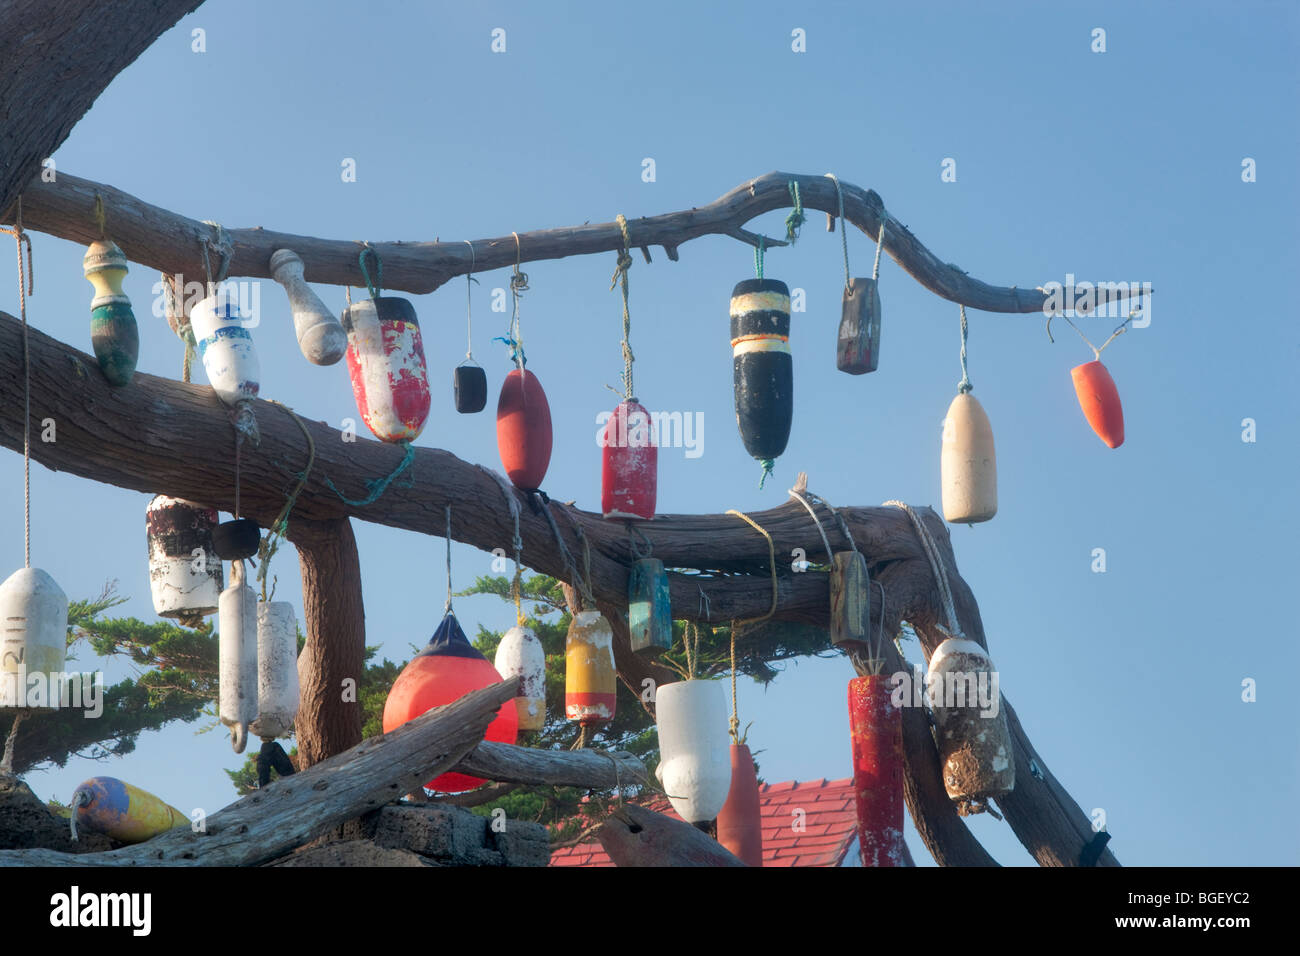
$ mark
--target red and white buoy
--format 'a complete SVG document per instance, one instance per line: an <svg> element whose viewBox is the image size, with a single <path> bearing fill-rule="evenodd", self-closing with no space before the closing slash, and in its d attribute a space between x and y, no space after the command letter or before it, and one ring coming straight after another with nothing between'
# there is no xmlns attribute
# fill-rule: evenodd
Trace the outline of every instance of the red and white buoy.
<svg viewBox="0 0 1300 956"><path fill-rule="evenodd" d="M857 820L857 832L862 864L869 867L906 866L903 826L904 803L901 710L893 704L887 675L857 676L849 682L848 694L853 766L853 787Z"/></svg>
<svg viewBox="0 0 1300 956"><path fill-rule="evenodd" d="M413 306L405 299L389 295L355 301L343 312L342 325L348 334L347 362L355 399L363 421L380 440L393 443L414 441L425 426L431 402L422 336Z"/></svg>
<svg viewBox="0 0 1300 956"><path fill-rule="evenodd" d="M601 438L602 452L602 513L606 519L652 519L655 515L657 483L657 438L650 413L632 397L618 404L608 420Z"/></svg>
<svg viewBox="0 0 1300 956"><path fill-rule="evenodd" d="M516 624L504 634L496 652L494 664L502 679L518 678L519 691L515 701L518 714L518 728L522 731L537 731L544 727L546 716L546 672L545 655L542 645L531 629Z"/></svg>

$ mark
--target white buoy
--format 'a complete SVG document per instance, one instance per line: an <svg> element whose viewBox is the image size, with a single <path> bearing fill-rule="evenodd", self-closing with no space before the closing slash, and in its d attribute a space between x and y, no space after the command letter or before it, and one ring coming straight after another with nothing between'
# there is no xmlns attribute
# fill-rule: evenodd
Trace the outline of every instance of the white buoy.
<svg viewBox="0 0 1300 956"><path fill-rule="evenodd" d="M245 583L243 561L234 561L232 567L229 585L219 597L219 715L222 723L231 728L231 742L235 753L242 753L246 745L249 725L257 716L258 647L257 640L257 605L255 592Z"/></svg>
<svg viewBox="0 0 1300 956"><path fill-rule="evenodd" d="M661 759L656 773L675 810L686 822L699 823L715 819L725 803L731 786L731 766L725 693L720 683L708 680L689 680L657 687L655 701Z"/></svg>
<svg viewBox="0 0 1300 956"><path fill-rule="evenodd" d="M260 387L260 365L246 321L239 311L238 304L228 289L219 288L216 293L203 299L193 306L190 314L191 328L210 383L223 402L232 406L239 402L256 398Z"/></svg>
<svg viewBox="0 0 1300 956"><path fill-rule="evenodd" d="M289 602L258 602L257 607L257 717L249 729L256 737L271 738L288 735L299 707L299 686L297 666L297 631L293 605Z"/></svg>
<svg viewBox="0 0 1300 956"><path fill-rule="evenodd" d="M213 548L212 533L218 522L217 510L182 499L159 495L150 501L146 513L146 522L149 557L150 587L155 613L167 618L193 618L216 613L223 584L222 562Z"/></svg>
<svg viewBox="0 0 1300 956"><path fill-rule="evenodd" d="M540 642L530 629L517 626L510 628L503 636L495 655L494 666L503 679L519 678L519 695L515 698L518 714L518 729L532 731L543 729L546 717L545 654Z"/></svg>
<svg viewBox="0 0 1300 956"><path fill-rule="evenodd" d="M25 708L31 706L46 706L52 696L61 694L61 688L49 686L54 675L63 675L66 656L68 601L63 591L47 572L35 568L23 568L13 573L0 587L0 708ZM39 674L46 683L37 689L44 701L29 693L28 678Z"/></svg>
<svg viewBox="0 0 1300 956"><path fill-rule="evenodd" d="M943 424L941 459L942 504L945 520L954 523L975 523L991 519L997 512L996 462L993 435L990 422L980 403L968 392L957 394L950 406Z"/></svg>
<svg viewBox="0 0 1300 956"><path fill-rule="evenodd" d="M347 334L338 319L330 312L304 279L304 266L299 256L290 249L279 249L272 254L269 264L273 279L284 288L289 298L298 343L303 356L314 365L325 366L337 363L345 354L348 343Z"/></svg>
<svg viewBox="0 0 1300 956"><path fill-rule="evenodd" d="M945 639L930 657L927 681L935 722L936 738L946 792L964 815L967 809L1013 789L1015 785L1014 755L994 665L984 648L975 641L959 637Z"/></svg>

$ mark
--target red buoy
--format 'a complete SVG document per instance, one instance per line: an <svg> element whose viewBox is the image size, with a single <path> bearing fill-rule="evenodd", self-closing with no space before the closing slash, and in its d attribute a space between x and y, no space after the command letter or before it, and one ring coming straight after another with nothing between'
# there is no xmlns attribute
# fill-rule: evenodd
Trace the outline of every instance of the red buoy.
<svg viewBox="0 0 1300 956"><path fill-rule="evenodd" d="M447 613L428 645L406 665L389 692L383 712L383 728L386 733L438 706L450 703L470 692L501 681L502 677L485 657L470 644L453 613ZM514 744L517 736L517 708L503 706L486 730L485 740ZM486 782L481 779L449 771L424 784L431 789L453 793L473 789Z"/></svg>
<svg viewBox="0 0 1300 956"><path fill-rule="evenodd" d="M848 696L853 762L853 782L862 866L881 867L904 866L903 813L904 807L901 710L893 704L886 674L854 678L849 683Z"/></svg>
<svg viewBox="0 0 1300 956"><path fill-rule="evenodd" d="M514 485L524 491L536 490L540 487L548 468L552 450L552 429L550 411L546 396L536 376L526 369L514 369L505 377L499 399L497 413L497 435L499 452L506 474Z"/></svg>
<svg viewBox="0 0 1300 956"><path fill-rule="evenodd" d="M733 743L730 748L732 774L730 788L727 799L717 818L717 841L748 865L756 867L763 866L761 813L758 782L751 753L747 745Z"/></svg>
<svg viewBox="0 0 1300 956"><path fill-rule="evenodd" d="M1089 424L1102 440L1112 449L1124 443L1124 426L1122 406L1115 383L1106 368L1098 359L1072 368L1071 374L1080 405Z"/></svg>
<svg viewBox="0 0 1300 956"><path fill-rule="evenodd" d="M655 515L657 484L657 441L653 431L650 413L633 398L619 403L611 415L602 434L602 513L606 519L651 519Z"/></svg>

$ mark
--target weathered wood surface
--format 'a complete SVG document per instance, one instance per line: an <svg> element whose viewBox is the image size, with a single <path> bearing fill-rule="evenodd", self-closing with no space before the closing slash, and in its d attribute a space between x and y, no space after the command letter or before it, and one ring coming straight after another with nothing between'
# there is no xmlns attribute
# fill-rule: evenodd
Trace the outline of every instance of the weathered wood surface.
<svg viewBox="0 0 1300 956"><path fill-rule="evenodd" d="M253 866L275 859L346 821L399 798L404 793L452 767L479 742L498 709L515 697L517 681L504 681L471 693L453 703L433 710L387 734L366 740L352 749L271 784L207 818L205 833L178 828L138 846L91 854L66 854L51 850L0 850L0 866Z"/></svg>
<svg viewBox="0 0 1300 956"><path fill-rule="evenodd" d="M744 862L696 827L633 804L628 804L616 809L597 831L597 837L615 865L620 867L745 866Z"/></svg>
<svg viewBox="0 0 1300 956"><path fill-rule="evenodd" d="M621 786L643 785L649 782L647 770L639 758L627 752L585 749L577 751L540 750L485 740L460 760L455 769L459 772L503 783L579 787L591 789L606 789Z"/></svg>
<svg viewBox="0 0 1300 956"><path fill-rule="evenodd" d="M113 237L133 262L200 280L205 276L198 237L216 238L214 227L150 204L118 189L61 172L56 183L32 182L23 200L26 228L84 243L97 237L92 214L96 192L101 194L113 225ZM482 272L528 262L622 250L624 238L616 222L519 232L518 247L513 236L474 240L472 249L464 242L370 242L383 261L384 288L422 295L471 270ZM630 220L628 226L634 247L663 246L671 259L677 258L677 246L706 234L745 237L741 227L753 217L790 206L789 182L798 182L803 207L831 213L839 209L835 184L826 176L772 172L742 184L711 203L697 208ZM915 280L938 296L976 309L1004 313L1040 313L1048 295L1038 289L994 286L973 278L930 252L900 221L889 218L883 249ZM234 249L229 275L270 278L269 258L278 248L292 249L304 261L306 281L365 287L358 263L360 242L310 237L257 228L225 229ZM874 239L878 231L884 202L876 192L841 181L845 218ZM1128 290L1097 289L1098 304L1127 297Z"/></svg>
<svg viewBox="0 0 1300 956"><path fill-rule="evenodd" d="M0 211L10 210L17 196L31 186L44 160L54 152L109 83L161 35L203 2L198 0L3 0L0 4L0 180Z"/></svg>

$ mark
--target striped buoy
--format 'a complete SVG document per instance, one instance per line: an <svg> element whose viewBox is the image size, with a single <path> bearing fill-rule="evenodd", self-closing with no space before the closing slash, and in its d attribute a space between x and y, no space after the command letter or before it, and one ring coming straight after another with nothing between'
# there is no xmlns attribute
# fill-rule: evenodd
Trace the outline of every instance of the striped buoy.
<svg viewBox="0 0 1300 956"><path fill-rule="evenodd" d="M539 640L530 629L518 625L511 628L503 635L495 656L494 666L503 679L519 678L519 692L515 702L518 713L518 728L523 731L538 731L544 727L546 716L546 664L544 650Z"/></svg>
<svg viewBox="0 0 1300 956"><path fill-rule="evenodd" d="M842 299L842 314L837 341L837 368L841 371L856 375L874 372L878 366L880 340L881 310L877 280L869 278L854 278L845 289Z"/></svg>
<svg viewBox="0 0 1300 956"><path fill-rule="evenodd" d="M566 675L565 696L566 718L586 726L593 726L613 720L616 709L617 677L612 646L613 633L608 622L598 610L582 610L573 615L566 637Z"/></svg>
<svg viewBox="0 0 1300 956"><path fill-rule="evenodd" d="M49 574L41 569L27 567L15 571L0 587L0 708L42 708L60 703L49 698L61 690L53 685L64 671L66 657L68 601L63 591ZM39 675L44 679L31 686L28 680Z"/></svg>
<svg viewBox="0 0 1300 956"><path fill-rule="evenodd" d="M228 289L223 287L193 306L190 315L191 326L210 384L224 403L234 407L238 402L257 398L260 386L260 366L251 335L239 310L238 303Z"/></svg>
<svg viewBox="0 0 1300 956"><path fill-rule="evenodd" d="M605 519L652 519L655 515L657 484L657 442L650 413L633 398L619 403L610 416L601 437L602 453L602 512Z"/></svg>
<svg viewBox="0 0 1300 956"><path fill-rule="evenodd" d="M219 716L222 723L231 728L231 743L235 753L242 753L246 747L249 724L257 718L258 655L257 632L257 600L253 589L245 582L243 561L232 562L229 584L219 597Z"/></svg>
<svg viewBox="0 0 1300 956"><path fill-rule="evenodd" d="M863 866L874 867L906 866L903 832L904 797L901 710L893 704L888 675L857 676L849 682L848 694L853 770L853 785L859 846Z"/></svg>
<svg viewBox="0 0 1300 956"><path fill-rule="evenodd" d="M739 432L747 452L766 465L784 452L790 435L793 410L793 392L792 361L789 344L790 324L790 300L788 287L782 281L767 279L749 279L736 284L730 300L730 326L733 355L734 397Z"/></svg>
<svg viewBox="0 0 1300 956"><path fill-rule="evenodd" d="M756 867L763 865L762 817L759 787L752 755L747 745L734 743L730 745L731 781L727 799L717 817L717 841L748 865Z"/></svg>
<svg viewBox="0 0 1300 956"><path fill-rule="evenodd" d="M675 682L658 687L655 694L655 707L661 758L656 773L674 809L686 821L695 824L715 820L726 801L731 787L732 775L725 696L720 683L710 680L699 679Z"/></svg>
<svg viewBox="0 0 1300 956"><path fill-rule="evenodd" d="M671 647L673 638L669 581L662 561L655 558L642 558L635 561L630 572L628 588L628 620L632 650L642 655L657 656Z"/></svg>
<svg viewBox="0 0 1300 956"><path fill-rule="evenodd" d="M121 843L130 844L141 843L172 829L191 826L191 821L186 814L150 793L113 777L99 776L86 780L76 788L72 798L70 820L73 840L77 839L78 829L99 833Z"/></svg>
<svg viewBox="0 0 1300 956"><path fill-rule="evenodd" d="M997 513L997 482L994 440L990 422L979 401L969 392L958 393L950 405L943 424L941 451L941 472L942 504L945 520L954 523L974 523L990 520Z"/></svg>
<svg viewBox="0 0 1300 956"><path fill-rule="evenodd" d="M927 681L934 717L936 739L946 791L963 815L989 799L1010 791L1015 787L1014 753L998 688L997 674L990 657L981 645L969 639L950 637L941 643L930 658Z"/></svg>
<svg viewBox="0 0 1300 956"><path fill-rule="evenodd" d="M497 437L499 453L507 475L516 487L526 492L538 489L545 477L552 453L552 426L549 405L541 384L530 370L515 368L507 375L502 386L497 409Z"/></svg>
<svg viewBox="0 0 1300 956"><path fill-rule="evenodd" d="M256 604L257 666L257 716L248 729L252 734L263 739L285 736L291 731L299 706L299 685L297 663L297 629L293 604L284 601L268 602L263 601Z"/></svg>
<svg viewBox="0 0 1300 956"><path fill-rule="evenodd" d="M219 522L217 510L181 499L158 494L151 500L146 511L146 524L151 592L155 613L165 618L182 618L197 627L197 618L216 613L223 584L222 562L215 552L213 532Z"/></svg>
<svg viewBox="0 0 1300 956"><path fill-rule="evenodd" d="M340 322L305 281L303 261L296 253L288 249L279 249L272 254L269 263L272 278L283 287L289 299L297 342L304 357L313 364L320 366L333 365L343 358L348 344L347 335Z"/></svg>
<svg viewBox="0 0 1300 956"><path fill-rule="evenodd" d="M124 386L131 380L137 364L139 349L138 327L129 298L123 291L122 284L128 270L125 255L113 241L101 240L90 244L83 258L83 273L92 284L95 293L91 305L91 334L93 349L102 372L112 386Z"/></svg>
<svg viewBox="0 0 1300 956"><path fill-rule="evenodd" d="M1090 426L1109 448L1117 448L1124 443L1124 423L1122 406L1114 380L1104 365L1098 359L1072 368L1071 374L1079 404Z"/></svg>
<svg viewBox="0 0 1300 956"><path fill-rule="evenodd" d="M348 334L347 362L358 410L364 422L380 440L392 443L414 441L424 428L431 402L422 337L414 308L408 300L390 295L355 301L343 312L342 325Z"/></svg>

